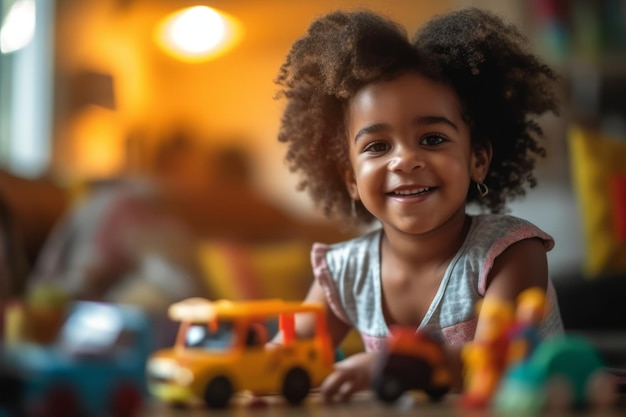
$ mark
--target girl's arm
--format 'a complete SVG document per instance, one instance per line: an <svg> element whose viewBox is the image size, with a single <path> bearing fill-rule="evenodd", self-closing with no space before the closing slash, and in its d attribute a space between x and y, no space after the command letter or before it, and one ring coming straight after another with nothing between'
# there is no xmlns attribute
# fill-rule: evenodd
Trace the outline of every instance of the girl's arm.
<svg viewBox="0 0 626 417"><path fill-rule="evenodd" d="M335 364L333 372L325 379L320 388L322 398L325 402L348 401L354 392L369 389L371 384L371 370L377 354L369 352L362 352L353 355ZM324 290L316 281L311 287L305 301L323 304L326 308L326 314L328 327L333 345L336 349L352 327L338 318L328 304ZM304 315L296 321L296 331L298 335L305 336L312 334L314 324L310 315Z"/></svg>
<svg viewBox="0 0 626 417"><path fill-rule="evenodd" d="M506 338L505 334L514 320L514 307L520 293L531 287L538 287L547 290L548 282L548 265L545 246L540 238L531 238L514 243L495 259L493 267L487 278L487 288L478 317L474 339L470 344L487 350L483 354L495 355L494 359L496 363L504 362L507 353L501 349L507 349L497 341ZM453 390L467 392L470 397L478 392L481 398L496 387L489 389L478 386L485 382L475 382L471 376L474 363L477 357L464 350L469 344L462 344L454 346L449 346L447 350L450 369L453 379ZM491 372L500 372L494 368Z"/></svg>
<svg viewBox="0 0 626 417"><path fill-rule="evenodd" d="M545 246L539 238L530 238L514 243L495 259L493 267L488 277L487 287L484 298L484 303L491 300L509 303L514 306L518 295L527 288L536 286L547 291L549 273ZM475 338L480 340L488 330L489 320L482 320L479 314Z"/></svg>
<svg viewBox="0 0 626 417"><path fill-rule="evenodd" d="M326 298L323 288L315 281L310 288L304 302L324 305L327 324L333 346L335 348L340 344L347 334L351 327L336 316L328 304ZM296 334L300 337L303 338L313 337L315 329L315 318L310 314L302 314L295 317ZM282 336L279 332L269 344L280 344L282 341Z"/></svg>
<svg viewBox="0 0 626 417"><path fill-rule="evenodd" d="M323 305L325 309L328 330L329 330L332 342L335 349L341 343L351 328L351 326L338 318L328 304L324 290L315 279L304 301L308 303L314 303ZM308 337L313 335L314 329L314 318L309 313L296 317L296 333L302 337Z"/></svg>

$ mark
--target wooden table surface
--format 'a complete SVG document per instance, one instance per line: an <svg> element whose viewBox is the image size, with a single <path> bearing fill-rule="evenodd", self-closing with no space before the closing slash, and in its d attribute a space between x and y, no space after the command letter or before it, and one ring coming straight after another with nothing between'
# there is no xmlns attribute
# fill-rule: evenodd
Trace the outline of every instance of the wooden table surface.
<svg viewBox="0 0 626 417"><path fill-rule="evenodd" d="M316 394L311 394L302 406L292 407L285 404L280 397L266 397L261 400L254 400L250 397L242 395L235 399L230 408L223 410L209 410L200 407L183 410L171 409L158 403L153 404L146 413L146 417L200 417L204 416L229 417L381 417L410 416L439 417L497 417L501 415L489 410L461 410L457 405L458 395L447 395L441 403L431 403L417 394L407 394L392 405L386 405L376 400L371 393L363 393L356 396L349 403L328 405L322 404ZM558 417L611 417L626 416L626 398L620 396L616 404L610 409L569 410L558 414ZM542 413L545 417L557 415L554 411Z"/></svg>

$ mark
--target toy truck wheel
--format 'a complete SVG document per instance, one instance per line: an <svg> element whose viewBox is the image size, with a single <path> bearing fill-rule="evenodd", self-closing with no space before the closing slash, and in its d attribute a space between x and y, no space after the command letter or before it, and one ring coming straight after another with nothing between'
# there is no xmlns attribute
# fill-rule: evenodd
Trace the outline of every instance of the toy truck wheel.
<svg viewBox="0 0 626 417"><path fill-rule="evenodd" d="M81 414L80 405L78 395L71 385L63 383L57 385L48 389L44 395L41 402L37 407L34 413L35 416L40 417L79 417Z"/></svg>
<svg viewBox="0 0 626 417"><path fill-rule="evenodd" d="M233 386L230 380L224 376L219 376L212 379L206 386L204 394L204 400L207 407L216 409L219 408L224 408L228 405L233 394Z"/></svg>
<svg viewBox="0 0 626 417"><path fill-rule="evenodd" d="M374 390L378 398L382 401L388 403L393 403L404 393L405 389L400 379L393 375L383 374L374 382Z"/></svg>
<svg viewBox="0 0 626 417"><path fill-rule="evenodd" d="M167 402L167 405L171 408L175 410L185 410L189 408L187 402L179 400L173 400L175 401L171 401Z"/></svg>
<svg viewBox="0 0 626 417"><path fill-rule="evenodd" d="M19 415L23 415L23 401L25 386L23 379L16 374L10 372L3 368L3 365L0 365L0 390L0 410L5 411L9 416Z"/></svg>
<svg viewBox="0 0 626 417"><path fill-rule="evenodd" d="M441 386L443 387L429 387L425 389L424 390L424 391L427 395L431 401L436 402L441 401L444 396L450 391L450 387L446 386Z"/></svg>
<svg viewBox="0 0 626 417"><path fill-rule="evenodd" d="M112 415L116 417L136 417L140 415L143 404L143 400L141 391L139 387L132 383L124 383L117 386L112 393L111 403L110 401Z"/></svg>
<svg viewBox="0 0 626 417"><path fill-rule="evenodd" d="M292 405L299 405L307 396L311 388L311 383L309 375L304 369L296 367L289 370L284 379L282 393L287 402Z"/></svg>

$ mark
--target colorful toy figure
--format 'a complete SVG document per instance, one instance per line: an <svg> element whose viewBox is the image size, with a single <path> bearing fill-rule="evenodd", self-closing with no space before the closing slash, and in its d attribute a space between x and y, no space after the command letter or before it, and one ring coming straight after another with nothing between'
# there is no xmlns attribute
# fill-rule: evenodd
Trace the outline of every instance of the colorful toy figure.
<svg viewBox="0 0 626 417"><path fill-rule="evenodd" d="M617 389L611 375L605 369L601 357L592 345L583 338L571 335L564 335L542 341L537 347L528 360L520 362L508 369L494 398L493 405L496 410L504 412L523 412L536 413L547 407L562 408L572 408L590 405L597 406L609 406L614 400Z"/></svg>
<svg viewBox="0 0 626 417"><path fill-rule="evenodd" d="M435 333L428 330L416 330L412 327L395 326L391 328L391 334L387 340L387 345L376 365L373 380L373 389L379 399L387 403L393 403L407 390L423 390L431 400L436 401L441 399L451 388L451 374L447 364L442 339L437 337Z"/></svg>
<svg viewBox="0 0 626 417"><path fill-rule="evenodd" d="M545 316L547 311L545 291L537 287L533 287L522 292L518 297L515 313L515 322L508 331L509 343L507 358L507 366L512 366L523 361L527 360L541 341L539 330L539 325Z"/></svg>
<svg viewBox="0 0 626 417"><path fill-rule="evenodd" d="M473 342L469 343L464 347L463 356L466 374L465 380L464 393L461 399L461 405L467 408L480 408L489 405L498 388L503 374L507 369L527 360L542 341L539 332L539 325L544 318L549 308L546 303L547 298L544 290L538 287L531 287L521 292L514 305L501 301L495 300L485 301L477 307L485 324Z"/></svg>
<svg viewBox="0 0 626 417"><path fill-rule="evenodd" d="M59 417L98 416L133 417L140 415L146 395L145 364L153 345L150 321L144 312L134 307L92 302L73 302L68 307L69 313L54 343L36 343L32 341L13 341L4 345L2 351L3 377L15 380L19 385L19 392L10 396L4 395L0 410L19 410L18 415Z"/></svg>
<svg viewBox="0 0 626 417"><path fill-rule="evenodd" d="M493 406L498 412L525 412L536 413L549 406L564 408L591 405L607 406L613 402L617 390L614 378L604 367L603 362L597 351L583 338L570 335L558 336L543 340L539 334L539 325L548 310L545 291L539 288L529 288L520 294L515 305L515 319L511 321L513 309L505 303L496 302L483 305L481 314L489 319L484 333L473 342L468 344L463 352L466 369L465 390L460 403L467 407L480 407Z"/></svg>
<svg viewBox="0 0 626 417"><path fill-rule="evenodd" d="M461 406L467 408L481 408L487 406L496 390L502 374L506 368L509 343L509 336L508 331L513 323L513 309L510 304L496 300L484 300L477 308L480 312L483 322L487 324L482 328L482 332L473 341L466 344L463 349L462 356L465 366L464 391L459 402Z"/></svg>
<svg viewBox="0 0 626 417"><path fill-rule="evenodd" d="M172 319L181 322L174 347L157 351L151 355L147 367L149 390L154 396L171 405L180 406L203 402L208 408L222 408L228 405L234 393L247 390L257 395L280 393L291 404L300 404L307 396L311 388L318 386L331 371L334 361L334 353L326 324L325 314L322 305L276 300L264 300L237 302L222 300L214 302L201 298L192 298L170 305L169 314ZM312 337L305 339L298 338L295 332L295 318L308 315L316 322L316 332ZM282 335L282 344L267 344L269 322L276 319Z"/></svg>

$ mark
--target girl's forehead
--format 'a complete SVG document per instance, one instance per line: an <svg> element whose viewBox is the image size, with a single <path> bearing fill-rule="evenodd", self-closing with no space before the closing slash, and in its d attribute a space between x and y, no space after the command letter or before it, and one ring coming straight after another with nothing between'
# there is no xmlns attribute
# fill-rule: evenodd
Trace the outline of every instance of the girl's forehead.
<svg viewBox="0 0 626 417"><path fill-rule="evenodd" d="M382 96L386 94L396 94L397 91L401 91L409 95L410 93L419 94L424 94L435 93L443 97L458 101L459 99L454 89L445 82L436 80L426 76L418 72L406 72L392 78L379 80L365 85L360 88L351 99L352 101L360 96L367 95L375 95Z"/></svg>
<svg viewBox="0 0 626 417"><path fill-rule="evenodd" d="M434 80L416 72L409 72L397 77L368 84L359 89L353 97L348 101L347 110L349 120L354 121L355 118L375 119L386 115L393 116L398 116L408 113L414 113L414 116L443 116L462 121L461 104L458 96L452 87L445 83Z"/></svg>

